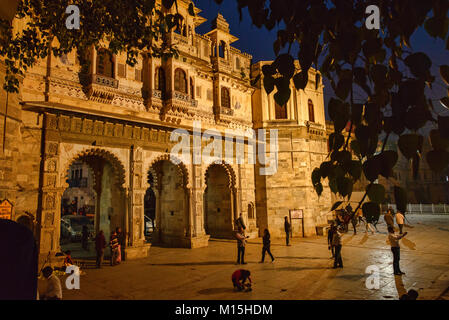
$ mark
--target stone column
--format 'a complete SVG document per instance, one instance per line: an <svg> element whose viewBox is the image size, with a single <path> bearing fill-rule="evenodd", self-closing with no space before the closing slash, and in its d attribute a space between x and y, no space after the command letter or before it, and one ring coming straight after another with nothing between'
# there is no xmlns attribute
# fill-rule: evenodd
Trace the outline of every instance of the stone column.
<svg viewBox="0 0 449 320"><path fill-rule="evenodd" d="M60 222L61 198L64 191L63 182L58 180L58 170L60 170L60 156L59 133L57 127L57 120L56 116L45 113L43 118L43 122L41 146L41 159L39 185L38 207L37 212L37 222L39 249L39 265L42 265L49 256L48 262L53 264L56 259L54 254L60 251Z"/></svg>
<svg viewBox="0 0 449 320"><path fill-rule="evenodd" d="M125 254L127 259L146 257L148 254L150 245L145 243L144 230L144 207L145 185L143 182L144 177L143 172L142 151L140 147L134 148L132 147L130 151L130 185L128 197L130 203L129 208L130 234L129 239L130 245L126 249Z"/></svg>

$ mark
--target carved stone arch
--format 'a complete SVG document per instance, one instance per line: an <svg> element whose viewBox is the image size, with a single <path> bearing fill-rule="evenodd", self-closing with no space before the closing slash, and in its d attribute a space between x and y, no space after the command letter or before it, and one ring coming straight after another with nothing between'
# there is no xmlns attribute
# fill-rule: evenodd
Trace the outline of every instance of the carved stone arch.
<svg viewBox="0 0 449 320"><path fill-rule="evenodd" d="M229 189L234 191L236 188L236 175L234 170L231 165L221 160L217 160L219 161L212 162L208 167L206 170L204 177L204 186L208 185L207 184L208 172L211 167L215 165L222 167L225 171L228 178L228 183Z"/></svg>
<svg viewBox="0 0 449 320"><path fill-rule="evenodd" d="M77 161L82 161L94 157L98 157L106 161L113 167L114 171L114 177L117 184L119 188L124 189L126 181L126 171L125 167L118 157L111 152L103 149L97 148L91 148L82 151L78 153L69 161L61 172L61 179L63 186L67 187L65 180L68 174L70 167L73 163ZM94 183L96 183L94 174Z"/></svg>
<svg viewBox="0 0 449 320"><path fill-rule="evenodd" d="M156 157L151 163L147 172L150 172L152 175L154 180L153 181L154 186L157 188L159 187L159 183L156 170L155 169L155 165L159 162L164 161L168 161L172 163L177 169L177 173L181 176L182 180L182 186L187 189L191 187L189 181L189 174L188 170L186 166L182 161L177 158L172 156L169 154L163 154L163 155ZM171 160L174 158L176 162L179 162L177 164Z"/></svg>

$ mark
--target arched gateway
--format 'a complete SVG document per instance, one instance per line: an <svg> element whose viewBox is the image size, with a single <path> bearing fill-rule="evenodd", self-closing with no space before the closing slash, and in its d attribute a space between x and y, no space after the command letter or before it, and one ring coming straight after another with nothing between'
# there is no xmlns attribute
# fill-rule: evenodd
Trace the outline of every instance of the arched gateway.
<svg viewBox="0 0 449 320"><path fill-rule="evenodd" d="M231 238L233 235L234 221L237 217L236 204L235 198L236 199L235 176L234 172L230 166L226 164L216 163L210 165L207 170L205 176L205 181L206 189L204 195L204 206L205 230L207 234L214 238Z"/></svg>
<svg viewBox="0 0 449 320"><path fill-rule="evenodd" d="M61 208L61 221L59 237L62 249L71 249L73 256L80 256L85 257L93 254L93 243L87 249L75 244L81 240L82 225L87 225L89 232L96 234L102 229L108 242L111 232L118 227L126 231L126 194L124 186L125 180L125 168L118 158L110 152L100 149L88 149L76 155L62 172L63 176L61 177L62 185L66 189L62 195ZM78 249L73 251L72 247Z"/></svg>

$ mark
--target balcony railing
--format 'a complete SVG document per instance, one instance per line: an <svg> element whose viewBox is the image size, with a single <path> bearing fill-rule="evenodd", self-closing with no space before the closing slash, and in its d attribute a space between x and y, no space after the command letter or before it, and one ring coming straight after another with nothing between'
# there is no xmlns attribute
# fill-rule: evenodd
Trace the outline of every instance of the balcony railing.
<svg viewBox="0 0 449 320"><path fill-rule="evenodd" d="M103 75L95 74L93 75L92 76L92 83L95 84L117 89L119 85L119 81L116 79L111 78Z"/></svg>
<svg viewBox="0 0 449 320"><path fill-rule="evenodd" d="M233 110L233 109L225 107L220 107L220 114L228 115L229 116L233 116L234 111Z"/></svg>

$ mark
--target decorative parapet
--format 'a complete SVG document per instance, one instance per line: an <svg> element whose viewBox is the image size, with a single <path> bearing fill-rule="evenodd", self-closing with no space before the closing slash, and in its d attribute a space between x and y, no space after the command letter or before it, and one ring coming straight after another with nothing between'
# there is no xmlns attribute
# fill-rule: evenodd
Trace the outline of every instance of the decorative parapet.
<svg viewBox="0 0 449 320"><path fill-rule="evenodd" d="M110 104L111 104L115 97L118 92L119 81L116 79L110 78L102 75L94 74L88 78L86 94L89 100Z"/></svg>
<svg viewBox="0 0 449 320"><path fill-rule="evenodd" d="M317 123L309 121L306 121L307 132L310 134L316 135L319 136L326 136L326 133L324 125Z"/></svg>

